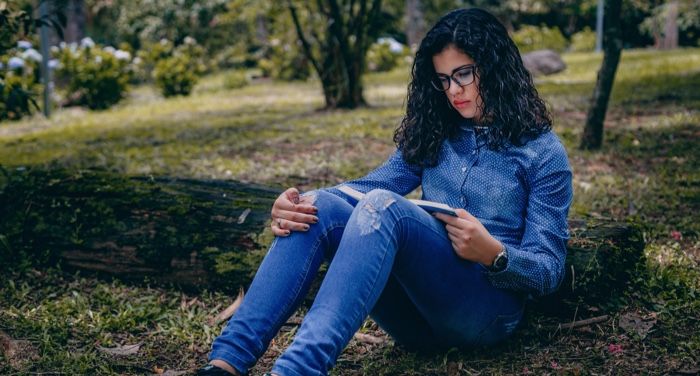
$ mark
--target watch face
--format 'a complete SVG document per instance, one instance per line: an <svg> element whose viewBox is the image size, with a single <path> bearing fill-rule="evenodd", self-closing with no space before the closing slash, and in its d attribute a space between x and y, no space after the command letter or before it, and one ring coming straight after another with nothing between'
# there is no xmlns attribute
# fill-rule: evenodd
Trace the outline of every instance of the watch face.
<svg viewBox="0 0 700 376"><path fill-rule="evenodd" d="M494 263L494 267L499 270L504 269L506 269L505 268L507 264L507 257L501 256L496 259Z"/></svg>

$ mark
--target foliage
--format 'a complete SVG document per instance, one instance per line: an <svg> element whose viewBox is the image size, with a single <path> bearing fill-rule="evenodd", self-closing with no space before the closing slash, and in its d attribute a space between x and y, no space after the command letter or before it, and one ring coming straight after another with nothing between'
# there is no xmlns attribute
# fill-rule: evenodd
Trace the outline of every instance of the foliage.
<svg viewBox="0 0 700 376"><path fill-rule="evenodd" d="M33 68L37 66L31 61L27 61L18 55L15 46L22 38L29 34L33 23L31 16L26 12L10 6L6 1L0 1L0 121L7 119L18 119L25 115L30 114L31 106L38 107L33 97L36 86L36 76ZM20 64L22 67L14 67ZM11 59L13 64L9 64Z"/></svg>
<svg viewBox="0 0 700 376"><path fill-rule="evenodd" d="M162 94L166 97L181 95L189 95L200 77L204 72L206 68L202 61L203 50L193 39L185 39L185 43L175 48L171 49L169 56L165 58L161 57L156 64L152 73L155 83L160 89ZM166 42L160 45L172 46Z"/></svg>
<svg viewBox="0 0 700 376"><path fill-rule="evenodd" d="M146 43L143 48L137 52L137 56L134 60L135 72L135 78L139 83L151 82L153 78L153 72L157 63L171 56L175 47L172 42L166 39L162 39L155 43Z"/></svg>
<svg viewBox="0 0 700 376"><path fill-rule="evenodd" d="M539 27L531 25L527 25L522 27L511 36L519 49L521 53L525 53L536 50L545 49L550 49L559 52L563 52L567 46L567 41L561 32L557 27L550 28L543 25Z"/></svg>
<svg viewBox="0 0 700 376"><path fill-rule="evenodd" d="M587 52L595 50L596 37L596 33L587 27L582 30L576 33L571 36L571 40L570 49L573 52Z"/></svg>
<svg viewBox="0 0 700 376"><path fill-rule="evenodd" d="M676 2L678 3L678 17L677 19L680 44L695 46L700 45L700 4L692 0L681 0ZM665 27L670 7L670 2L665 2L653 8L650 15L639 25L639 30L647 35L655 37L663 37Z"/></svg>
<svg viewBox="0 0 700 376"><path fill-rule="evenodd" d="M301 47L294 40L289 43L281 43L280 40L273 39L270 47L268 50L268 57L260 60L258 64L265 76L284 81L302 81L308 79L311 73L308 60L304 54L300 51Z"/></svg>
<svg viewBox="0 0 700 376"><path fill-rule="evenodd" d="M623 50L606 127L606 144L598 154L576 150L583 118L602 56L592 53L562 54L568 70L538 79L537 87L552 107L555 129L569 152L575 192L571 216L633 221L644 224L647 262L633 285L623 287L622 310L582 304L576 316L553 318L530 313L514 338L498 348L456 351L430 356L410 354L389 342L377 346L353 341L338 363L337 374L576 374L597 373L642 374L661 369L680 373L698 368L700 302L698 295L700 240L700 223L697 219L700 164L697 141L700 130L699 49L682 49L673 51ZM11 132L0 133L0 162L10 168L51 165L78 169L101 166L129 175L150 175L245 180L267 185L299 186L303 191L357 177L377 166L393 149L390 134L402 115L408 71L399 69L366 76L368 101L375 106L351 111L314 112L324 102L315 82L265 83L245 87L233 93L198 91L186 98L162 99L148 87L136 88L141 99L107 112L62 114L49 120L26 119L14 124ZM36 372L82 374L98 369L105 374L146 374L155 367L189 371L205 362L211 340L221 329L207 322L233 299L208 293L194 295L64 274L61 270L35 270L25 264L0 282L0 327L13 338L26 339L42 352L31 368L16 371L0 359L0 374ZM620 317L630 311L657 318L653 329L644 339L619 327ZM100 353L93 345L109 346L143 343L139 355L116 359ZM252 374L268 372L270 363L290 340L291 333L283 332ZM558 324L604 314L611 316L607 322L571 330L556 329ZM369 321L361 331L375 333ZM222 86L223 74L211 86ZM235 269L223 259L220 267ZM0 235L0 252L7 250ZM202 77L202 86L214 78Z"/></svg>
<svg viewBox="0 0 700 376"><path fill-rule="evenodd" d="M129 64L132 56L127 52L109 47L101 48L88 38L82 41L80 45L63 43L55 52L59 61L59 66L56 72L56 81L64 83L65 87L66 105L82 105L94 110L101 110L106 109L117 103L127 95L129 89L130 71Z"/></svg>
<svg viewBox="0 0 700 376"><path fill-rule="evenodd" d="M153 0L149 1L137 0L85 0L86 6L92 21L88 33L94 36L97 41L113 45L117 45L122 42L127 42L137 50L144 49L147 45L159 42L162 38L172 41L177 45L183 43L184 39L189 36L201 41L208 51L219 51L228 41L229 32L218 26L216 16L225 10L228 0Z"/></svg>
<svg viewBox="0 0 700 376"><path fill-rule="evenodd" d="M375 43L371 45L367 53L367 62L368 70L372 72L381 72L388 71L398 66L403 58L409 56L410 52L409 48L400 44L395 40L387 38L381 38Z"/></svg>
<svg viewBox="0 0 700 376"><path fill-rule="evenodd" d="M32 107L38 109L38 105L34 99L37 93L42 89L39 80L39 66L42 57L39 52L34 49L29 41L18 41L17 47L12 49L6 50L7 55L0 55L0 120L8 119L13 120L20 119L22 116L31 114Z"/></svg>
<svg viewBox="0 0 700 376"><path fill-rule="evenodd" d="M225 75L223 84L226 89L237 89L242 88L248 85L249 81L248 82L248 77L246 72L242 70L236 70L229 72Z"/></svg>

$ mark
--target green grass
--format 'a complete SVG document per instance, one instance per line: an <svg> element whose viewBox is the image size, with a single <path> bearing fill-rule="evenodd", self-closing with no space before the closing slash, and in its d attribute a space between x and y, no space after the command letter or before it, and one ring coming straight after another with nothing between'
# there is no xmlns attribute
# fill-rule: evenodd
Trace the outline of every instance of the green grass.
<svg viewBox="0 0 700 376"><path fill-rule="evenodd" d="M407 353L389 343L369 345L354 340L340 358L335 374L538 374L659 373L698 369L700 362L700 221L700 90L700 48L662 52L647 50L624 51L606 120L605 147L599 152L586 152L576 149L601 56L593 54L564 54L568 68L564 72L535 80L553 113L556 130L566 145L574 173L575 197L571 215L642 223L645 230L647 265L625 293L619 308L584 307L577 317L596 316L603 311L613 317L610 321L578 330L558 331L549 329L555 318L533 315L511 341L499 347L425 357ZM204 78L191 97L162 99L149 87L137 87L127 101L107 111L62 110L49 120L38 117L0 125L0 164L9 169L25 166L104 167L129 175L157 175L240 180L279 186L293 185L308 189L360 176L385 159L392 149L391 135L402 116L408 74L406 68L366 77L366 96L372 107L351 111L317 111L323 104L318 83L254 83L236 91L224 88L224 73ZM219 332L221 324L211 325L208 319L231 302L232 298L209 292L190 297L174 290L137 286L67 275L57 270L41 271L21 267L0 280L0 330L30 347L19 360L0 359L0 374L65 373L143 374L158 368L186 371L202 363L212 338ZM657 318L653 329L644 339L627 332L617 325L620 316L631 311ZM255 371L264 371L294 335L294 326L279 335ZM117 358L101 352L98 347L141 343L139 354ZM361 330L383 336L370 320ZM622 352L610 352L610 345L622 346Z"/></svg>

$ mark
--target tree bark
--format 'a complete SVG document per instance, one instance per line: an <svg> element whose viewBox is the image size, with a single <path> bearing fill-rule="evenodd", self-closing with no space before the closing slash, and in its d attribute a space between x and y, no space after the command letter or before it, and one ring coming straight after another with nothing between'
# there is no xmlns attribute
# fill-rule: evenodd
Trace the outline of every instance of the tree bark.
<svg viewBox="0 0 700 376"><path fill-rule="evenodd" d="M306 26L305 21L293 0L288 0L287 5L298 37L301 42L304 53L315 69L321 81L326 108L354 108L366 105L363 93L362 76L365 70L365 57L369 46L368 37L374 30L381 5L381 0L364 0L339 3L335 0L316 1L316 12L323 16L325 33L323 38L318 37L314 38L320 45L315 49L308 36L315 33L309 29L314 25ZM315 11L309 7L308 13Z"/></svg>
<svg viewBox="0 0 700 376"><path fill-rule="evenodd" d="M66 25L64 35L66 43L72 43L74 42L78 43L85 37L86 21L86 12L84 0L69 0L66 7Z"/></svg>
<svg viewBox="0 0 700 376"><path fill-rule="evenodd" d="M128 178L102 171L36 171L9 173L4 183L0 182L0 270L3 263L22 263L21 257L27 257L38 265L60 264L63 268L91 272L132 281L145 281L162 284L175 284L188 290L215 289L233 292L240 286L248 286L273 237L267 226L271 205L281 190L230 181L222 181L132 177ZM568 245L567 276L559 292L549 300L594 302L609 299L614 291L631 279L642 256L644 244L639 227L628 224L572 220L570 226L572 236Z"/></svg>
<svg viewBox="0 0 700 376"><path fill-rule="evenodd" d="M406 34L408 46L415 52L424 36L426 31L426 25L422 8L421 0L406 0L406 11L405 9L406 17Z"/></svg>
<svg viewBox="0 0 700 376"><path fill-rule="evenodd" d="M663 37L661 45L661 49L674 49L678 47L678 20L679 4L677 0L673 0L667 4L666 19L665 21Z"/></svg>
<svg viewBox="0 0 700 376"><path fill-rule="evenodd" d="M591 100L581 141L580 148L586 150L593 150L601 148L603 141L604 122L616 72L619 63L622 47L620 16L621 12L621 0L607 0L605 3L605 12L603 44L604 55L602 64L597 76L597 80Z"/></svg>

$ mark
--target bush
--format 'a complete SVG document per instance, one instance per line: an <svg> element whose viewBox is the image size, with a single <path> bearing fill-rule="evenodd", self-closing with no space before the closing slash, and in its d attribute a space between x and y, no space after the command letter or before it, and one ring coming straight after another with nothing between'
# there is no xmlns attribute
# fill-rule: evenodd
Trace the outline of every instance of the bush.
<svg viewBox="0 0 700 376"><path fill-rule="evenodd" d="M549 28L545 26L538 27L531 25L525 25L513 34L513 38L521 53L524 53L536 50L545 49L550 49L559 52L563 52L567 46L567 41L559 29L556 27Z"/></svg>
<svg viewBox="0 0 700 376"><path fill-rule="evenodd" d="M571 40L570 50L576 52L586 52L595 50L596 37L596 33L588 27L581 31L572 35Z"/></svg>
<svg viewBox="0 0 700 376"><path fill-rule="evenodd" d="M35 100L36 96L41 90L39 71L39 66L42 58L39 52L32 48L32 44L27 41L19 41L17 47L6 51L6 55L0 57L0 120L17 120L26 115L30 114L33 107L37 109L39 108Z"/></svg>
<svg viewBox="0 0 700 376"><path fill-rule="evenodd" d="M56 73L56 81L65 85L65 95L64 105L82 105L94 110L106 109L117 103L127 95L129 87L130 73L129 64L131 60L130 53L110 47L100 48L89 39L85 38L79 47L75 44L67 45L63 42L57 52L59 63Z"/></svg>
<svg viewBox="0 0 700 376"><path fill-rule="evenodd" d="M169 97L179 95L189 95L198 80L199 76L192 68L192 58L184 54L176 54L157 63L153 72L153 76L156 84L161 90L161 92L165 97Z"/></svg>
<svg viewBox="0 0 700 376"><path fill-rule="evenodd" d="M224 87L227 89L238 89L244 87L248 85L248 78L246 72L241 70L235 70L226 74L224 78Z"/></svg>
<svg viewBox="0 0 700 376"><path fill-rule="evenodd" d="M374 72L379 72L388 71L396 67L405 56L409 54L409 49L393 39L387 38L381 38L369 48L366 58L368 70Z"/></svg>
<svg viewBox="0 0 700 376"><path fill-rule="evenodd" d="M185 39L185 43L168 51L164 51L160 52L160 59L156 63L152 73L156 86L160 88L161 92L165 97L169 97L179 95L189 95L193 89L200 77L206 70L206 68L202 61L204 54L202 47L196 44L195 40L189 37ZM161 41L161 45L166 46L173 46L168 42Z"/></svg>
<svg viewBox="0 0 700 376"><path fill-rule="evenodd" d="M258 65L262 69L263 76L270 77L274 79L286 81L305 80L309 77L311 72L309 67L309 63L305 55L300 50L300 46L291 44L284 43L277 39L272 39L271 46L267 52L267 58L261 59Z"/></svg>

